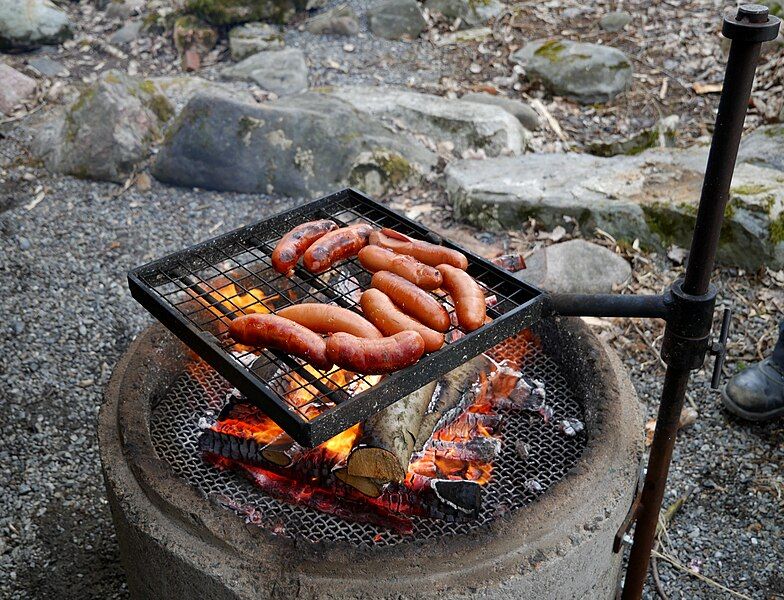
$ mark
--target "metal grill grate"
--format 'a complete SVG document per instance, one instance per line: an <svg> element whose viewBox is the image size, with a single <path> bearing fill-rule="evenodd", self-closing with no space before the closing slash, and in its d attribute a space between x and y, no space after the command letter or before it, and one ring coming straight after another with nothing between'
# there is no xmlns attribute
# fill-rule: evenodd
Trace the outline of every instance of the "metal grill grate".
<svg viewBox="0 0 784 600"><path fill-rule="evenodd" d="M383 378L380 383L364 382L366 390L352 397L348 387L356 388L363 376L344 384L333 381L329 375L306 369L303 360L262 348L249 349L236 343L226 334L229 320L243 313L276 310L294 303L311 302L333 303L357 311L360 292L370 287L370 274L363 269L356 258L344 261L318 276L298 267L292 277L282 276L272 269L270 256L280 237L296 225L310 220L330 218L342 226L365 222L379 228L388 227L420 239L432 239L432 232L354 191L348 189L263 222L252 225L136 269L129 274L129 284L135 298L301 444L313 447L360 421L538 320L542 315L542 293L485 260L447 242L443 245L461 250L469 259L468 272L484 286L487 296L495 296L495 303L488 313L494 321L462 337L459 332L445 347L422 358L416 365ZM294 406L275 390L291 389L291 371L298 373L299 386L309 386L321 392L309 404ZM452 308L447 297L441 299L447 309Z"/></svg>
<svg viewBox="0 0 784 600"><path fill-rule="evenodd" d="M223 406L233 386L203 361L191 365L156 402L152 412L151 435L155 452L170 464L174 472L206 495L244 515L246 519L280 535L312 542L346 541L356 545L392 545L411 540L412 536L402 536L370 524L352 522L305 507L286 504L264 494L237 473L219 470L202 461L198 448L199 422L204 419L212 421ZM497 355L516 358L523 354L521 369L525 377L541 380L545 385L548 405L553 408L554 418L546 425L540 415L525 412L504 414L502 451L494 464L492 479L485 490L482 512L475 521L455 523L414 517L414 539L433 539L444 535L468 533L485 525L501 514L522 508L565 476L576 463L586 445L586 433L568 438L557 426L558 420L566 418L584 419L582 402L573 393L554 358L524 343L514 348L503 344ZM518 442L529 445L528 459L522 460L516 448ZM536 491L530 481L541 485L541 491Z"/></svg>

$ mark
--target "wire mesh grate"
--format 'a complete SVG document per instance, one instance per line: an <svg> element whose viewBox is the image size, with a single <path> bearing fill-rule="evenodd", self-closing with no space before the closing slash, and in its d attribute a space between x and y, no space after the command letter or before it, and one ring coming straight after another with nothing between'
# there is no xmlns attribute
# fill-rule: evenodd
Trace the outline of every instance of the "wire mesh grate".
<svg viewBox="0 0 784 600"><path fill-rule="evenodd" d="M451 522L415 517L413 536L404 536L371 524L354 522L306 507L287 504L265 494L237 473L219 470L204 462L198 449L199 423L210 422L216 418L232 389L232 385L202 361L194 363L178 377L164 395L156 399L151 418L151 436L155 452L172 466L174 473L209 497L234 510L249 521L285 537L313 542L346 541L356 545L393 545L416 539L433 539L446 535L465 534L483 527L501 515L523 508L567 475L582 454L587 440L586 431L570 438L559 429L558 422L563 419L584 419L584 403L573 392L554 357L526 343L515 347L503 346L495 356L517 359L523 354L520 371L528 378L544 382L548 404L553 410L553 418L546 424L539 414L527 412L503 412L502 449L494 463L491 481L486 485L481 512L476 520ZM518 449L526 446L525 456Z"/></svg>
<svg viewBox="0 0 784 600"><path fill-rule="evenodd" d="M444 348L422 358L416 365L383 378L380 382L357 375L346 382L336 382L330 373L320 372L294 356L268 349L247 347L236 342L226 333L231 319L242 314L274 311L296 303L308 302L331 303L358 312L361 292L370 287L371 274L362 267L356 257L340 262L321 274L313 274L298 266L292 276L281 275L272 268L271 253L281 237L297 224L316 219L331 219L342 226L363 223L379 228L389 227L422 240L432 235L428 230L349 189L262 222L227 234L139 268L129 273L129 284L135 298L299 442L307 446L317 445L448 371L540 318L542 293L494 265L461 249L469 258L468 272L483 286L491 304L488 313L494 322L466 335L453 325L446 334L448 341ZM292 388L280 384L291 379L316 391L310 402L296 403L275 390ZM453 308L448 295L437 296L448 311ZM360 387L365 391L352 396L351 391Z"/></svg>

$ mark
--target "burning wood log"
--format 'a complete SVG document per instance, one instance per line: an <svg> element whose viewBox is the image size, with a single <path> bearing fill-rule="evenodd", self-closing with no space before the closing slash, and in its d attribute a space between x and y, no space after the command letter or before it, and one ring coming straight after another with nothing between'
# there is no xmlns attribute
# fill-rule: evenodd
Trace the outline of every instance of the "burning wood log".
<svg viewBox="0 0 784 600"><path fill-rule="evenodd" d="M467 393L479 377L479 373L490 368L490 363L485 357L480 356L450 372L442 380L427 385L384 410L365 422L363 435L347 459L347 475L372 479L381 482L404 481L409 463L414 452L421 449L437 428L454 419L471 403L472 397Z"/></svg>
<svg viewBox="0 0 784 600"><path fill-rule="evenodd" d="M384 484L370 478L359 476L350 475L346 467L342 466L334 470L332 474L347 485L355 489L364 495L370 498L378 498L382 493Z"/></svg>
<svg viewBox="0 0 784 600"><path fill-rule="evenodd" d="M302 456L305 451L305 449L286 433L283 433L261 449L261 454L263 458L272 463L284 467L288 467L296 460Z"/></svg>
<svg viewBox="0 0 784 600"><path fill-rule="evenodd" d="M366 421L363 428L363 434L358 444L350 453L347 460L347 473L352 476L374 479L386 482L393 481L400 482L404 480L410 458L414 450L414 445L423 418L430 403L436 384L432 382L396 402Z"/></svg>

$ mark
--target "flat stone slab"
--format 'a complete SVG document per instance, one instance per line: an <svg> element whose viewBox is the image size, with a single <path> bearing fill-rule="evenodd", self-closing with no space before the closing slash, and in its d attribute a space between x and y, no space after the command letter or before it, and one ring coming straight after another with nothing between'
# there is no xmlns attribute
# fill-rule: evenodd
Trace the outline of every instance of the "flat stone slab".
<svg viewBox="0 0 784 600"><path fill-rule="evenodd" d="M784 123L760 127L742 139L738 159L737 160L784 171ZM784 117L784 108L782 108L782 117Z"/></svg>
<svg viewBox="0 0 784 600"><path fill-rule="evenodd" d="M691 238L707 155L707 148L697 147L687 150L665 149L650 150L636 156L597 157L573 153L533 154L476 161L466 160L450 164L445 171L445 185L457 217L485 229L519 228L526 219L534 218L549 230L564 223L563 216L567 215L577 220L585 233L599 228L622 240L631 241L638 239L646 246L662 249L673 243L687 248ZM766 265L777 268L784 263L784 174L777 170L741 162L736 168L719 249L719 260L751 270Z"/></svg>
<svg viewBox="0 0 784 600"><path fill-rule="evenodd" d="M35 80L14 69L4 63L0 62L0 81L3 83L0 86L0 113L9 113L19 104L29 97L35 92L36 86Z"/></svg>
<svg viewBox="0 0 784 600"><path fill-rule="evenodd" d="M233 66L225 68L221 73L224 78L254 82L264 89L280 95L286 95L298 93L304 91L308 88L308 70L303 52L299 49L287 48L285 49L259 52L250 56Z"/></svg>
<svg viewBox="0 0 784 600"><path fill-rule="evenodd" d="M0 49L9 49L24 50L33 49L43 45L56 45L72 36L72 29L66 12L48 0L0 0Z"/></svg>
<svg viewBox="0 0 784 600"><path fill-rule="evenodd" d="M482 150L488 156L496 156L504 154L517 155L524 150L530 137L529 133L512 114L499 107L392 88L355 86L332 88L329 93L349 103L357 110L383 122L393 129L401 129L422 139L436 144L446 142L452 144L456 157L470 150Z"/></svg>
<svg viewBox="0 0 784 600"><path fill-rule="evenodd" d="M416 0L382 0L369 8L368 14L370 29L374 35L388 39L396 40L406 38L416 38L426 28L427 24Z"/></svg>
<svg viewBox="0 0 784 600"><path fill-rule="evenodd" d="M626 260L604 247L579 239L548 246L537 250L526 259L526 268L515 275L520 278L547 291L555 293L609 293L629 280L632 272L631 267Z"/></svg>

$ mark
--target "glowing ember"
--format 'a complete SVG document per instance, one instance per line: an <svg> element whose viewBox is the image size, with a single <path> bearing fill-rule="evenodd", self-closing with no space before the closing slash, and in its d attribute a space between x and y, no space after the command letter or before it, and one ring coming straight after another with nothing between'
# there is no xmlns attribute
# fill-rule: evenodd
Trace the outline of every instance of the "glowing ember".
<svg viewBox="0 0 784 600"><path fill-rule="evenodd" d="M533 387L524 380L518 370L529 348L538 346L539 340L527 330L493 349L488 355L499 362L489 373L482 373L472 389L468 404L458 416L435 432L421 451L413 455L404 484L388 483L379 497L365 496L336 477L334 470L342 465L362 434L360 423L315 448L308 450L300 447L268 417L251 405L238 403L212 427L213 431L258 443L259 455L269 460L267 451L272 449L285 459L247 463L244 458L218 456L206 446L205 458L217 466L238 470L266 492L287 502L307 505L322 511L362 521L379 522L399 531L409 530L409 526L399 518L404 515L454 519L459 512L471 513L450 502L450 494L473 497L491 480L494 460L501 448L500 428L504 411L527 409ZM295 373L289 373L283 380L287 383L286 400L312 421L327 407L311 384ZM311 373L332 389L339 387L357 393L376 382L378 377L366 382L345 371L335 368L325 373L308 366ZM355 389L351 390L351 382L356 380Z"/></svg>

